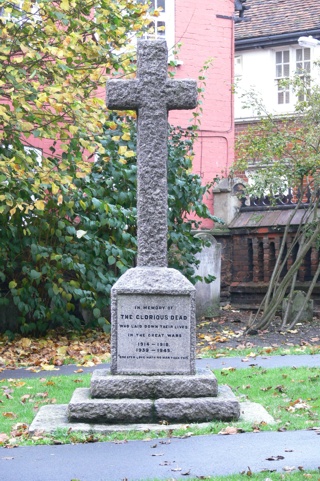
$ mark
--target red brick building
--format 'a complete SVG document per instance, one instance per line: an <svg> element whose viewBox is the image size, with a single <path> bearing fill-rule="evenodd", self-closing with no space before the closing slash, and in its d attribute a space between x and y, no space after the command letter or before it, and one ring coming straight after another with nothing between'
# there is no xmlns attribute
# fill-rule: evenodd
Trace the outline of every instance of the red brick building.
<svg viewBox="0 0 320 481"><path fill-rule="evenodd" d="M235 24L235 80L236 84L235 105L235 135L246 129L248 125L258 121L253 109L242 109L241 94L252 87L260 93L268 110L282 116L293 112L295 100L294 92L289 88L284 88L280 81L291 76L296 70L303 69L314 74L314 62L320 58L320 48L300 45L298 38L311 36L320 40L320 3L309 0L299 4L295 0L251 0L246 3L252 8L245 14L249 21ZM234 184L223 183L215 198L216 212L224 203L225 211L229 213L228 224L225 228L214 230L215 238L223 244L222 277L222 299L237 305L247 306L257 305L266 291L275 262L278 256L285 226L293 207L290 199L285 200L283 205L272 208L263 201L242 207L236 196L241 187L241 181ZM307 254L299 270L297 287L306 290L319 262L319 252L314 245ZM285 246L285 252L289 249L301 215L299 210L291 223L291 232ZM294 251L288 260L282 274L283 275L290 266L298 252ZM319 304L320 294L320 286L319 281L312 296ZM250 168L246 174L250 176Z"/></svg>

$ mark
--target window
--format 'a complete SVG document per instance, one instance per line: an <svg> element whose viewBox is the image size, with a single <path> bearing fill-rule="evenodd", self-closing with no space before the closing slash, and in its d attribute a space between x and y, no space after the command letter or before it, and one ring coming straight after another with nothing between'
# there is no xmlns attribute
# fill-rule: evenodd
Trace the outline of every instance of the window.
<svg viewBox="0 0 320 481"><path fill-rule="evenodd" d="M279 105L284 104L290 104L290 94L289 87L284 84L284 80L288 79L290 75L290 50L280 51L276 52L276 72L277 94L277 102Z"/></svg>
<svg viewBox="0 0 320 481"><path fill-rule="evenodd" d="M296 50L296 70L298 74L310 74L311 70L311 53L310 48L306 48L302 49L302 48Z"/></svg>
<svg viewBox="0 0 320 481"><path fill-rule="evenodd" d="M298 74L304 82L306 88L310 87L311 63L311 48L305 48L289 49L275 52L275 77L277 89L277 105L283 105L290 104L298 98L299 101L304 100L306 91L303 93L298 94L298 97L293 95L293 93L285 82L288 79L295 74Z"/></svg>
<svg viewBox="0 0 320 481"><path fill-rule="evenodd" d="M0 19L4 22L8 22L10 21L16 23L22 23L23 21L27 21L29 16L32 15L34 20L39 20L40 16L38 15L39 7L37 1L33 2L31 9L29 12L24 11L23 8L24 0L13 2L7 2L6 7L0 7Z"/></svg>
<svg viewBox="0 0 320 481"><path fill-rule="evenodd" d="M175 42L174 19L174 14L175 10L174 5L174 0L150 0L150 10L159 9L160 13L159 17L152 18L149 26L149 31L145 34L145 38L150 39L165 39L167 42L169 52L169 56L173 54L173 50ZM140 0L142 3L146 3L146 0Z"/></svg>
<svg viewBox="0 0 320 481"><path fill-rule="evenodd" d="M235 56L234 65L234 73L235 77L239 77L242 75L243 71L243 59L242 55L237 55L239 56Z"/></svg>
<svg viewBox="0 0 320 481"><path fill-rule="evenodd" d="M296 50L296 73L300 76L304 83L305 93L299 93L298 97L299 101L305 100L306 94L310 92L310 85L311 63L311 52L310 48L305 48L303 49L301 48Z"/></svg>
<svg viewBox="0 0 320 481"><path fill-rule="evenodd" d="M42 164L42 150L34 147L24 146L24 148L25 152L33 157L39 166L43 165Z"/></svg>

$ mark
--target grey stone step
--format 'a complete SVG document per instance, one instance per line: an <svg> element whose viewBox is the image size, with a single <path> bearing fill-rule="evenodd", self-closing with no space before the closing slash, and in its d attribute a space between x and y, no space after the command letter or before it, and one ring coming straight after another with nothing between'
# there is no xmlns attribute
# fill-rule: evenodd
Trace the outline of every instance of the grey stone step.
<svg viewBox="0 0 320 481"><path fill-rule="evenodd" d="M179 429L186 429L191 423L153 423L121 424L99 423L99 424L83 422L71 422L68 418L67 414L68 408L68 404L58 405L51 404L41 407L29 428L29 435L35 435L38 433L52 433L59 429L64 429L72 431L78 431L86 433L93 433L108 434L118 432L126 432L134 430L145 432L151 431L155 432ZM273 419L262 406L256 403L245 402L240 404L240 416L239 420L255 424L263 423L272 424L276 423ZM190 425L201 428L210 426L210 423L196 423Z"/></svg>
<svg viewBox="0 0 320 481"><path fill-rule="evenodd" d="M196 375L179 375L163 376L157 375L153 376L133 375L112 375L109 369L94 371L91 381L91 398L132 398L147 399L170 398L180 398L187 397L191 398L204 397L216 397L218 393L218 384L215 376L210 369L197 369Z"/></svg>
<svg viewBox="0 0 320 481"><path fill-rule="evenodd" d="M219 393L217 397L194 398L166 399L162 398L155 401L155 409L158 419L170 422L209 422L213 420L228 421L239 419L240 413L240 404L228 386L219 386Z"/></svg>
<svg viewBox="0 0 320 481"><path fill-rule="evenodd" d="M150 422L153 418L153 401L144 399L103 399L91 398L89 388L79 388L75 390L68 407L68 416L71 421L75 421L115 423L137 423Z"/></svg>
<svg viewBox="0 0 320 481"><path fill-rule="evenodd" d="M90 393L90 389L84 388L80 388L76 389L68 407L68 416L70 421L98 423L97 422L111 423L115 424L120 423L135 423L160 422L165 420L171 422L206 422L216 420L225 420L238 419L240 415L240 404L228 386L219 386L218 397L182 398L169 399L161 398L155 401L143 399L107 399L91 398Z"/></svg>

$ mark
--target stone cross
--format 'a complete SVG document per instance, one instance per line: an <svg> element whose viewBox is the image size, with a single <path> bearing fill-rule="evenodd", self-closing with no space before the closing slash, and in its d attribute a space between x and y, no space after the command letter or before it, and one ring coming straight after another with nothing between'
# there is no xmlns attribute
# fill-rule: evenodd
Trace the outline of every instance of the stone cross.
<svg viewBox="0 0 320 481"><path fill-rule="evenodd" d="M160 41L140 40L138 44L137 77L135 80L109 80L107 84L107 108L118 110L136 110L138 114L137 131L138 135L137 146L138 179L137 194L138 257L137 262L138 267L152 266L161 267L167 267L167 152L168 126L168 111L175 109L194 109L197 104L197 86L195 80L176 80L168 79L167 71L168 59L166 41Z"/></svg>

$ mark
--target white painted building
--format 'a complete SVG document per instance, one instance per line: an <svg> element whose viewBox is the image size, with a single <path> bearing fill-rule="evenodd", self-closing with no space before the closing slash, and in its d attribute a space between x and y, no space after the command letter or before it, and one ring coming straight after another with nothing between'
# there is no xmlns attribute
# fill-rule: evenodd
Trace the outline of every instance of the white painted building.
<svg viewBox="0 0 320 481"><path fill-rule="evenodd" d="M296 98L292 89L283 86L283 81L298 72L304 75L310 75L316 81L320 81L320 69L313 64L320 59L320 47L304 47L299 45L298 40L301 36L311 36L315 38L320 38L320 3L313 0L309 0L299 3L295 0L248 0L247 5L251 7L246 14L246 22L236 23L235 32L235 66L234 70L235 82L235 118L236 124L247 122L256 117L256 112L251 108L242 108L245 104L242 95L253 88L261 98L267 110L280 115L287 114L293 111Z"/></svg>

